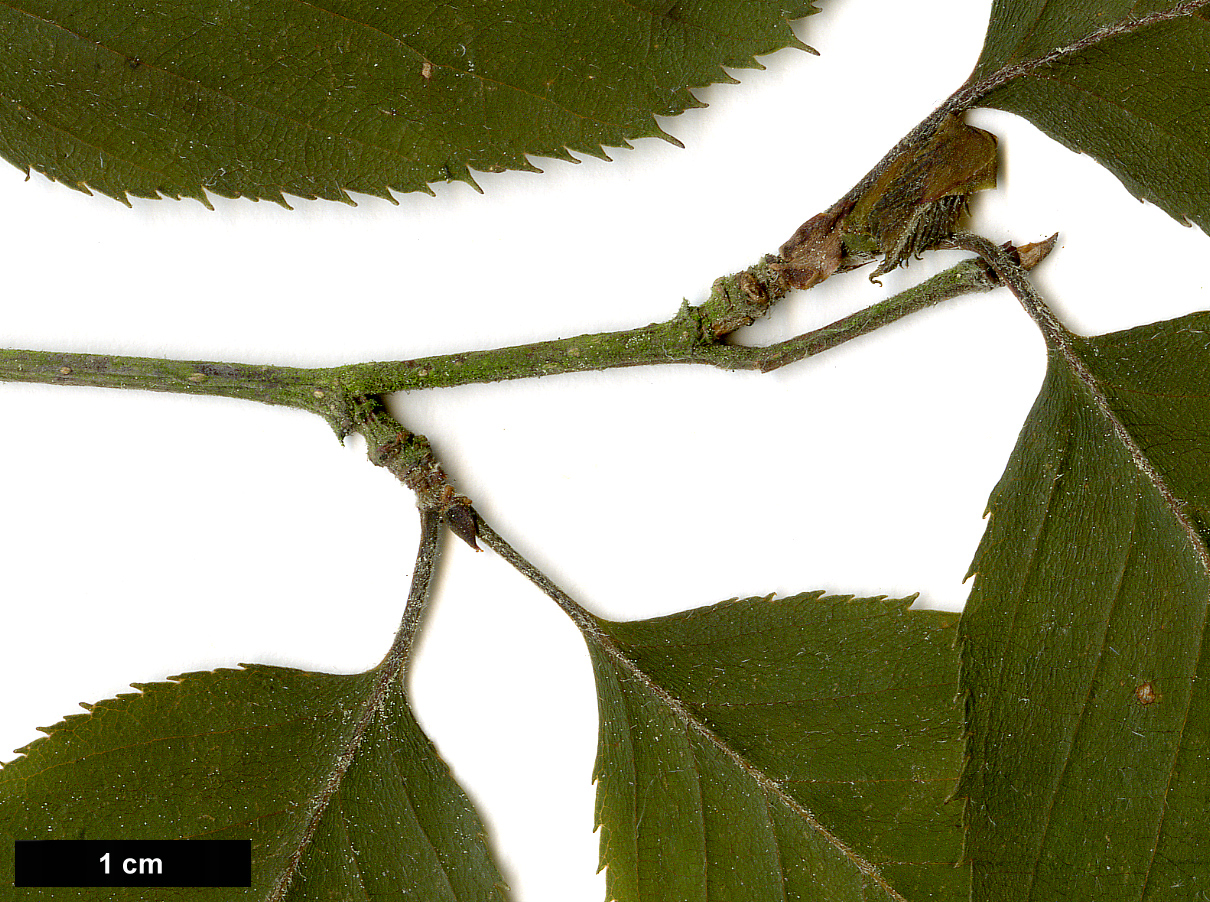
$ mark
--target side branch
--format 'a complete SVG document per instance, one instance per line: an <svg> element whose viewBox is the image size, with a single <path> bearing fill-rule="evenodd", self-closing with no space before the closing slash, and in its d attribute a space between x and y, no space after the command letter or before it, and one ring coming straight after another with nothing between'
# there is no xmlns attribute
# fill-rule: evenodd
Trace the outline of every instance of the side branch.
<svg viewBox="0 0 1210 902"><path fill-rule="evenodd" d="M401 482L415 493L418 506L424 516L431 514L446 521L455 534L476 550L480 550L476 544L478 521L469 499L456 492L434 454L427 439L407 430L389 411L380 397L357 397L352 404L353 420L352 428L362 434L367 444L367 454L371 462L388 470Z"/></svg>

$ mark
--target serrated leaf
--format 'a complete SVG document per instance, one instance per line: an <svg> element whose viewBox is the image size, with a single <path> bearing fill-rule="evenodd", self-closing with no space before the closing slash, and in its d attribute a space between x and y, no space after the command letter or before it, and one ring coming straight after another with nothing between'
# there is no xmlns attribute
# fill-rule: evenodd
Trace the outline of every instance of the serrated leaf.
<svg viewBox="0 0 1210 902"><path fill-rule="evenodd" d="M590 641L601 711L597 812L609 899L624 902L715 902L794 899L863 900L966 900L970 872L955 865L961 849L960 810L948 803L961 762L960 711L955 700L957 656L953 643L954 614L907 610L910 601L838 598L814 593L787 598L732 601L668 617L628 623L601 622L604 638Z"/></svg>
<svg viewBox="0 0 1210 902"><path fill-rule="evenodd" d="M187 674L96 705L46 730L49 735L24 748L24 756L0 768L0 898L62 898L76 891L12 889L15 839L248 839L253 843L253 886L249 889L89 889L89 899L158 900L353 900L412 897L430 902L504 899L503 882L488 852L479 818L411 714L397 679L384 682L377 670L355 675L335 675L264 666Z"/></svg>
<svg viewBox="0 0 1210 902"><path fill-rule="evenodd" d="M690 88L733 79L720 67L756 67L755 56L799 44L787 22L815 11L810 1L646 0L466 0L380 4L357 0L233 2L111 0L101 5L47 0L17 0L0 9L0 154L23 170L33 169L71 185L119 197L242 196L282 201L282 194L348 200L348 190L386 197L392 191L428 190L429 183L457 179L473 183L471 170L533 169L526 154L568 158L568 150L604 157L602 146L626 146L633 138L663 135L653 115L672 115L698 105Z"/></svg>
<svg viewBox="0 0 1210 902"><path fill-rule="evenodd" d="M961 625L964 690L968 697L969 756L960 791L968 797L967 856L972 860L975 902L994 900L1192 900L1210 897L1210 663L1205 655L1210 605L1210 552L1207 545L1210 500L1210 314L1203 313L1091 339L1074 338L1067 352L1052 341L1047 378L989 506L990 520L972 569L977 578Z"/></svg>
<svg viewBox="0 0 1210 902"><path fill-rule="evenodd" d="M1210 90L1210 13L1205 0L1149 0L995 0L982 55L968 84L977 104L1020 114L1069 148L1089 154L1117 175L1134 195L1153 202L1180 221L1191 221L1210 231L1210 110L1204 101Z"/></svg>

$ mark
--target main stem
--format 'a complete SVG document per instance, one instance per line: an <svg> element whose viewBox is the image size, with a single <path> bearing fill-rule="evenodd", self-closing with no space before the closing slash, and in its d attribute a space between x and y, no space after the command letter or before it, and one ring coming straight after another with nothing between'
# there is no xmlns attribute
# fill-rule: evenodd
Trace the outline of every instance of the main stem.
<svg viewBox="0 0 1210 902"><path fill-rule="evenodd" d="M342 437L358 428L358 399L389 393L644 365L697 364L735 371L746 370L766 372L822 352L947 299L995 288L999 283L983 263L969 259L915 286L829 325L766 347L741 346L726 340L727 331L751 321L750 312L719 299L718 289L703 306L686 305L670 320L620 332L591 334L496 349L397 361L361 363L328 368L305 368L12 349L0 351L0 381L134 389L239 398L301 409L323 416Z"/></svg>

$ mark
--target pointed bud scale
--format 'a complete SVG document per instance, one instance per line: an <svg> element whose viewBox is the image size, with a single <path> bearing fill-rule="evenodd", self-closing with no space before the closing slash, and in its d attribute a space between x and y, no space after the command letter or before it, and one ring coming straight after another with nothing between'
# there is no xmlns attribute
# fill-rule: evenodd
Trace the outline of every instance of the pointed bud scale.
<svg viewBox="0 0 1210 902"><path fill-rule="evenodd" d="M889 271L910 257L937 246L954 232L970 194L996 185L997 163L997 139L991 133L965 124L958 115L948 115L928 140L901 153L856 200L844 200L803 224L781 249L782 271L793 286L807 289L836 273L862 266L881 255L884 259L873 276Z"/></svg>

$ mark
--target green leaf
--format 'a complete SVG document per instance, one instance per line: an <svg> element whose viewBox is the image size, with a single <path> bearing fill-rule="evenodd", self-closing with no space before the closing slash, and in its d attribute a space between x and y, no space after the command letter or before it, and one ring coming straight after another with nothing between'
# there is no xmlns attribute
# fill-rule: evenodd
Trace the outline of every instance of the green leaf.
<svg viewBox="0 0 1210 902"><path fill-rule="evenodd" d="M1210 381L1210 314L1201 314L1090 339L1074 338L1068 349L1053 340L1045 383L989 505L990 522L971 570L978 575L962 623L963 688L968 697L969 757L960 792L968 797L967 856L973 861L974 900L1194 900L1210 895L1210 666L1205 654L1210 596Z"/></svg>
<svg viewBox="0 0 1210 902"><path fill-rule="evenodd" d="M1019 114L1073 150L1087 153L1118 176L1134 195L1153 202L1174 217L1210 229L1210 109L1204 101L1210 90L1210 13L1203 0L1137 2L1133 0L995 0L981 57L968 85L974 103Z"/></svg>
<svg viewBox="0 0 1210 902"><path fill-rule="evenodd" d="M720 66L756 67L754 56L801 44L786 23L815 11L810 0L730 2L726 0L564 0L374 3L340 0L319 4L284 0L215 4L198 0L112 0L101 5L47 0L16 0L0 9L0 154L23 170L35 169L58 181L115 196L243 196L283 201L282 194L348 200L347 190L388 197L388 189L414 192L442 179L473 182L470 170L534 169L526 154L569 159L568 150L604 157L602 145L627 146L630 139L664 134L654 119L700 105L689 88L733 80Z"/></svg>
<svg viewBox="0 0 1210 902"><path fill-rule="evenodd" d="M590 641L601 711L597 813L609 898L625 902L820 899L966 900L970 872L957 866L961 841L959 806L948 803L961 763L960 712L955 701L958 657L953 645L954 614L908 610L909 601L840 598L814 593L778 600L756 598L729 602L657 619L625 623L601 622L602 636Z"/></svg>
<svg viewBox="0 0 1210 902"><path fill-rule="evenodd" d="M504 899L505 891L485 842L477 815L411 714L398 680L385 681L377 670L355 675L334 675L263 666L187 674L96 705L59 723L0 771L0 887L12 885L14 839L249 839L253 849L252 889L93 890L88 898L224 900L239 898L281 900L417 898L430 902ZM22 890L20 898L52 898L55 891Z"/></svg>

